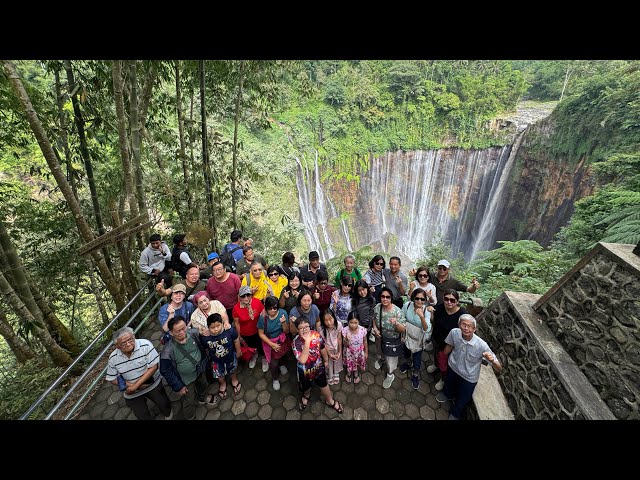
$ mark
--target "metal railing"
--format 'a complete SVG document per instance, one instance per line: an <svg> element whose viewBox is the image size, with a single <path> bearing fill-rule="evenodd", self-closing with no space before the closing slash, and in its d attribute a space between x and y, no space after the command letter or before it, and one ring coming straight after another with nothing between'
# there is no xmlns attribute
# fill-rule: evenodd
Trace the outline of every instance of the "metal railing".
<svg viewBox="0 0 640 480"><path fill-rule="evenodd" d="M20 420L26 420L44 401L65 378L103 336L117 321L122 315L144 291L150 284L154 280L150 278L130 300L121 311L116 314L112 320L94 339L66 369L42 394L29 408L20 418ZM111 346L111 341L109 344L85 371L53 409L52 411L48 413L46 419L50 419L52 414L59 409L61 405L78 386L81 382L95 366L101 357ZM126 324L127 326L132 322L145 306L155 295L155 290L147 298L143 304L131 317Z"/></svg>

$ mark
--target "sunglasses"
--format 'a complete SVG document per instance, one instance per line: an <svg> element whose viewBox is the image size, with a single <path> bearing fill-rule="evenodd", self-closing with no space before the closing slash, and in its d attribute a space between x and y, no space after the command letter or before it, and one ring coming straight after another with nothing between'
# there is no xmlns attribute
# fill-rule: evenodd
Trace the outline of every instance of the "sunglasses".
<svg viewBox="0 0 640 480"><path fill-rule="evenodd" d="M344 287L351 288L353 287L353 284L343 284L342 286Z"/></svg>
<svg viewBox="0 0 640 480"><path fill-rule="evenodd" d="M449 297L444 297L443 301L444 300L446 302L455 303L457 300L455 298Z"/></svg>
<svg viewBox="0 0 640 480"><path fill-rule="evenodd" d="M420 274L419 273L418 278L428 278L428 275L426 274Z"/></svg>
<svg viewBox="0 0 640 480"><path fill-rule="evenodd" d="M278 306L274 306L266 308L267 311L272 310L278 310Z"/></svg>
<svg viewBox="0 0 640 480"><path fill-rule="evenodd" d="M384 266L384 262L376 262L375 265L382 266Z"/></svg>
<svg viewBox="0 0 640 480"><path fill-rule="evenodd" d="M418 301L426 301L426 298L421 297L417 297L413 300Z"/></svg>
<svg viewBox="0 0 640 480"><path fill-rule="evenodd" d="M318 282L319 287L320 285L324 286L328 285L328 282L326 281L321 281L323 282Z"/></svg>
<svg viewBox="0 0 640 480"><path fill-rule="evenodd" d="M240 295L240 298L250 297L252 295L250 294L242 294L244 295Z"/></svg>
<svg viewBox="0 0 640 480"><path fill-rule="evenodd" d="M268 275L270 276L279 276L279 273L277 272L273 272Z"/></svg>
<svg viewBox="0 0 640 480"><path fill-rule="evenodd" d="M444 271L448 270L448 268L443 266L438 266L438 269L441 270L446 270Z"/></svg>
<svg viewBox="0 0 640 480"><path fill-rule="evenodd" d="M383 299L390 299L393 297L386 295L381 295L380 298Z"/></svg>

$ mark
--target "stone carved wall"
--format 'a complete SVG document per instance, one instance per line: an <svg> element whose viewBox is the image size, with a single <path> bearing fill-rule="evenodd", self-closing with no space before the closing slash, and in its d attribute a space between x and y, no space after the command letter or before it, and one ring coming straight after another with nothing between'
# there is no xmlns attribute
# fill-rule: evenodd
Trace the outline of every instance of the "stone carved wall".
<svg viewBox="0 0 640 480"><path fill-rule="evenodd" d="M498 356L504 367L503 372L497 377L509 405L516 419L584 419L584 416L560 380L556 372L540 349L539 343L508 300L504 293L500 298L491 303L490 308L484 310L478 318L478 335L486 341Z"/></svg>
<svg viewBox="0 0 640 480"><path fill-rule="evenodd" d="M640 272L633 258L625 254L627 249L629 254L634 246L599 244L596 249L574 268L566 280L556 290L546 294L534 308L545 320L546 324L593 386L617 419L640 419Z"/></svg>

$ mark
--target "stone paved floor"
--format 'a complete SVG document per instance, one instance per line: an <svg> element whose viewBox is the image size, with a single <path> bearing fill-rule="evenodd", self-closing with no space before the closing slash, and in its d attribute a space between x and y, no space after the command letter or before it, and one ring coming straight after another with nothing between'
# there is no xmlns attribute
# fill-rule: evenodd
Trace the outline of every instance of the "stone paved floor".
<svg viewBox="0 0 640 480"><path fill-rule="evenodd" d="M196 420L239 419L264 420L326 420L330 419L359 420L447 420L449 403L437 403L434 376L426 372L426 368L433 360L432 354L424 352L420 386L417 391L412 388L409 372L403 374L396 369L395 380L389 389L383 389L382 384L384 377L383 371L374 369L375 356L371 345L367 371L362 376L361 382L356 385L344 381L344 370L339 384L330 386L334 396L344 407L344 414L339 414L324 403L316 386L312 387L310 403L304 412L298 411L299 392L295 372L295 361L292 353L286 356L289 373L280 376L281 390L273 391L270 372L262 372L260 359L254 369L249 369L246 363L242 362L238 372L238 378L242 384L242 391L235 397L229 387L229 396L214 407L198 406L196 412ZM126 405L121 392L112 384L105 382L76 418L82 420L135 420L134 414ZM165 386L172 403L175 420L184 420L180 401L169 387ZM154 328L149 328L138 338L149 338L158 349L161 333ZM148 402L152 413L156 413L156 419L164 419L154 403ZM210 394L217 392L217 383L209 387Z"/></svg>

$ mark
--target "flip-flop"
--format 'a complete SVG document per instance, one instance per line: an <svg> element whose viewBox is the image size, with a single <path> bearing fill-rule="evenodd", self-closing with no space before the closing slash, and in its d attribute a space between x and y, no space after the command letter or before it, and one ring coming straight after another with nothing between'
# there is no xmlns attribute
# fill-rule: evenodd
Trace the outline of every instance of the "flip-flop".
<svg viewBox="0 0 640 480"><path fill-rule="evenodd" d="M233 391L234 395L238 395L240 393L242 386L240 382L238 382L238 383L234 385L232 383Z"/></svg>
<svg viewBox="0 0 640 480"><path fill-rule="evenodd" d="M300 401L298 405L299 411L304 411L307 407L309 403L310 398L310 394L309 396L306 396L303 394ZM306 400L306 403L303 401Z"/></svg>
<svg viewBox="0 0 640 480"><path fill-rule="evenodd" d="M345 379L346 383L351 383L351 375L352 374L348 373L345 375Z"/></svg>
<svg viewBox="0 0 640 480"><path fill-rule="evenodd" d="M328 406L334 409L338 414L342 414L344 411L343 407L338 401L334 399L334 403L332 404L327 403L329 402L325 402L327 406Z"/></svg>
<svg viewBox="0 0 640 480"><path fill-rule="evenodd" d="M214 406L218 404L221 400L219 396L214 394L210 394L206 396L205 405L208 406Z"/></svg>
<svg viewBox="0 0 640 480"><path fill-rule="evenodd" d="M356 374L353 379L353 383L356 384L360 383L361 379L359 374Z"/></svg>
<svg viewBox="0 0 640 480"><path fill-rule="evenodd" d="M226 399L228 395L227 388L224 389L226 390L218 390L217 394L220 399L222 400Z"/></svg>

